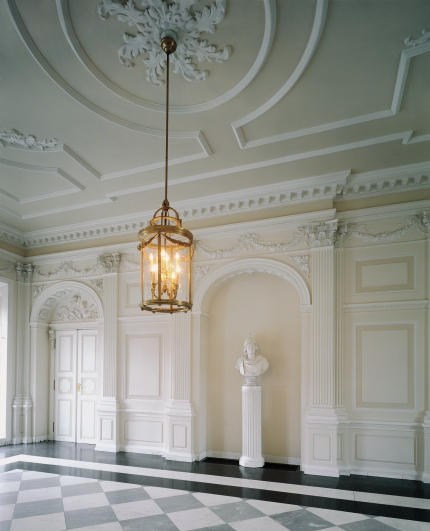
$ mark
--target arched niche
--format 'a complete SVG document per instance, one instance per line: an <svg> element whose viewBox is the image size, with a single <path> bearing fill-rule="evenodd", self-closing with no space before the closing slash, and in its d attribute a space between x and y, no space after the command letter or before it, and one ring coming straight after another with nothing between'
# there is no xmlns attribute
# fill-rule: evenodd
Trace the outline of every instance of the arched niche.
<svg viewBox="0 0 430 531"><path fill-rule="evenodd" d="M197 413L195 425L195 447L198 458L203 458L208 450L213 450L207 447L207 413L208 409L207 396L208 379L211 377L208 370L208 355L210 350L208 340L210 335L208 311L215 294L219 292L224 283L239 275L261 273L275 276L289 283L297 293L298 297L294 297L297 310L297 317L301 326L300 346L298 355L300 367L302 390L309 375L307 369L310 352L311 322L311 296L307 283L300 273L287 264L270 259L260 258L246 258L233 261L210 270L200 281L197 285L195 291L192 318L193 398ZM301 418L301 455L304 456L305 432L304 434L305 419L302 413ZM303 411L305 406L303 397L297 397Z"/></svg>
<svg viewBox="0 0 430 531"><path fill-rule="evenodd" d="M55 335L59 330L66 329L70 330L95 329L101 345L103 334L103 319L104 315L102 302L96 291L86 284L75 281L60 281L43 290L34 301L30 317L30 325L31 379L29 387L34 404L32 413L33 417L32 422L35 436L35 440L53 439L54 405L55 394L52 383L55 379ZM98 390L102 385L102 350L98 348L99 381Z"/></svg>

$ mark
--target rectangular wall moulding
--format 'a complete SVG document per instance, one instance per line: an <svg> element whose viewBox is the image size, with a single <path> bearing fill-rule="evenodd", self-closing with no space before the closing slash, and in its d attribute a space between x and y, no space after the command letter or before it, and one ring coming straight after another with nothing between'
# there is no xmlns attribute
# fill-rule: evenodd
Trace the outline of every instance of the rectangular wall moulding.
<svg viewBox="0 0 430 531"><path fill-rule="evenodd" d="M136 309L140 310L139 304L141 301L141 291L140 282L139 281L135 282L125 282L126 290L126 300L125 309L128 310L136 310Z"/></svg>
<svg viewBox="0 0 430 531"><path fill-rule="evenodd" d="M414 371L415 365L414 324L408 323L398 324L368 324L356 326L356 407L369 409L414 410Z"/></svg>
<svg viewBox="0 0 430 531"><path fill-rule="evenodd" d="M411 256L390 257L368 260L361 260L356 262L356 293L378 293L392 291L415 290L415 258L412 254Z"/></svg>
<svg viewBox="0 0 430 531"><path fill-rule="evenodd" d="M163 424L161 421L139 420L124 420L124 440L128 443L163 443Z"/></svg>
<svg viewBox="0 0 430 531"><path fill-rule="evenodd" d="M162 398L163 365L162 344L162 336L151 334L145 335L141 334L139 335L129 334L126 339L126 359L125 367L126 399L136 399L145 400Z"/></svg>
<svg viewBox="0 0 430 531"><path fill-rule="evenodd" d="M413 435L406 435L355 433L355 460L359 462L364 462L397 465L411 465L415 466L417 463L417 438Z"/></svg>

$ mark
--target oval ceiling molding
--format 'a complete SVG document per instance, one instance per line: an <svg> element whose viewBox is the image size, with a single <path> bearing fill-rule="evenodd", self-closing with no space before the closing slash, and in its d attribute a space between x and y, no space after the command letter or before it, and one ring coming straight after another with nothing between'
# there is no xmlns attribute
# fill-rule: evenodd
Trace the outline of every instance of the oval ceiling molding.
<svg viewBox="0 0 430 531"><path fill-rule="evenodd" d="M258 54L254 63L251 68L242 80L234 87L221 96L210 101L199 104L191 105L170 105L169 112L179 114L195 113L211 109L227 102L238 94L248 86L258 73L266 61L272 45L276 26L276 0L263 0L265 13L265 25L262 43ZM57 9L63 32L69 44L76 56L85 68L101 83L109 90L118 96L131 103L136 104L148 110L165 113L165 108L164 104L159 104L145 100L131 94L114 83L105 76L94 64L90 59L82 47L78 39L74 30L69 11L68 0L56 0Z"/></svg>

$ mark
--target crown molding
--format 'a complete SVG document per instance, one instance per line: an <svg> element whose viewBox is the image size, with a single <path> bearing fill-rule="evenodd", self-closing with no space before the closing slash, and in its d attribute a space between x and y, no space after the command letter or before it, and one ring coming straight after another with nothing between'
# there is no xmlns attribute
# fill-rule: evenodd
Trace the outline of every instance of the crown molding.
<svg viewBox="0 0 430 531"><path fill-rule="evenodd" d="M336 201L343 201L372 196L424 189L430 187L430 161L426 162L397 167L351 175L341 193L336 197Z"/></svg>
<svg viewBox="0 0 430 531"><path fill-rule="evenodd" d="M269 209L300 203L307 203L325 199L338 200L346 190L353 188L355 194L376 194L385 193L384 183L390 183L386 186L398 191L399 182L402 189L412 190L423 187L423 178L430 175L430 162L392 168L353 175L348 171L319 176L315 176L228 193L220 194L203 199L178 202L175 206L184 221L214 218L229 215ZM131 215L104 219L88 223L79 223L62 227L28 232L24 233L0 223L0 239L22 248L36 248L71 242L100 239L111 236L135 233L148 224L154 212L148 211ZM430 200L338 213L338 218L342 221L365 221L407 214L415 215L430 208ZM329 221L318 214L307 214L276 219L283 225L310 220ZM205 238L219 235L219 227L200 229ZM240 228L241 224L232 224L233 231L251 230L248 221ZM34 217L44 215L43 211L22 217ZM266 219L259 222L266 227L271 225ZM100 202L111 202L113 197L100 200ZM49 213L55 213L65 209L52 209ZM76 205L70 205L67 209L80 208Z"/></svg>

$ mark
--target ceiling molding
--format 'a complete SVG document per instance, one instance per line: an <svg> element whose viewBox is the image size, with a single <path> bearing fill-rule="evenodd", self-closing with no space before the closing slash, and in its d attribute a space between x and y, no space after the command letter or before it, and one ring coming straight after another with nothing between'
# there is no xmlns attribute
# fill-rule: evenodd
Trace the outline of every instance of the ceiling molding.
<svg viewBox="0 0 430 531"><path fill-rule="evenodd" d="M52 173L64 179L70 183L73 187L64 190L60 190L56 192L52 192L22 199L0 188L0 194L20 204L22 204L56 197L85 190L85 187L71 177L61 169L53 167L45 167L25 164L13 161L2 159L0 159L0 165L11 167L31 172ZM20 216L18 212L14 215ZM0 208L4 208L1 205Z"/></svg>
<svg viewBox="0 0 430 531"><path fill-rule="evenodd" d="M14 0L4 0L6 9L15 28L22 41L33 58L52 80L73 99L87 109L99 116L115 124L130 130L157 137L165 137L165 131L146 127L140 125L126 120L114 115L92 103L67 83L63 79L48 62L41 53L32 39L21 17L18 9ZM190 156L190 160L199 159L205 156L210 156L212 152L202 134L201 131L179 132L172 131L168 133L171 138L192 139L197 141L202 151L196 155Z"/></svg>
<svg viewBox="0 0 430 531"><path fill-rule="evenodd" d="M323 199L344 200L398 191L400 184L401 191L430 188L430 160L429 162L351 175L350 170L333 174L315 176L228 193L214 195L209 198L178 202L175 206L183 220L190 221L274 208L301 203L308 203ZM100 220L90 223L81 223L68 226L24 233L17 231L10 232L6 225L0 225L0 239L21 247L34 248L76 241L88 240L137 232L148 224L153 212L149 211L131 215ZM84 207L82 205L71 206L27 215L21 219L40 216ZM393 205L382 207L383 217L397 208ZM114 198L109 198L84 204L88 206L109 202ZM419 202L416 208L426 208L427 202ZM343 213L338 217L345 219L355 216Z"/></svg>
<svg viewBox="0 0 430 531"><path fill-rule="evenodd" d="M343 201L379 195L413 191L428 188L430 188L430 161L428 162L362 173L352 175L349 179L341 194L337 196L336 201Z"/></svg>
<svg viewBox="0 0 430 531"><path fill-rule="evenodd" d="M426 53L430 51L430 42L425 42L422 44L416 45L412 48L402 51L401 54L397 76L390 109L346 119L330 123L299 130L288 133L284 133L252 141L246 141L244 134L241 127L251 122L266 112L278 102L280 98L276 101L273 98L253 113L231 124L239 144L242 149L246 149L301 137L349 126L394 116L399 112L407 79L411 58ZM405 144L421 142L430 140L430 134L413 138L409 138Z"/></svg>
<svg viewBox="0 0 430 531"><path fill-rule="evenodd" d="M319 43L320 39L325 23L328 5L328 0L317 0L313 27L311 32L310 37L304 52L295 70L280 90L270 99L264 104L250 114L236 121L231 123L235 135L239 145L242 149L253 146L248 146L241 127L253 121L265 113L275 105L287 94L300 78L310 62Z"/></svg>
<svg viewBox="0 0 430 531"><path fill-rule="evenodd" d="M259 52L255 61L251 68L242 80L232 89L227 92L223 95L210 101L199 104L191 105L170 105L169 112L173 114L179 114L192 113L204 111L214 108L227 102L238 94L248 86L258 73L264 64L270 51L274 36L276 24L276 0L263 0L265 12L265 28L261 46ZM118 96L131 103L136 104L148 110L165 113L165 106L145 100L131 94L118 86L105 76L94 64L89 58L80 44L75 32L70 18L70 14L68 4L68 0L56 0L57 9L63 32L71 48L79 60L88 71L101 83L109 90Z"/></svg>

